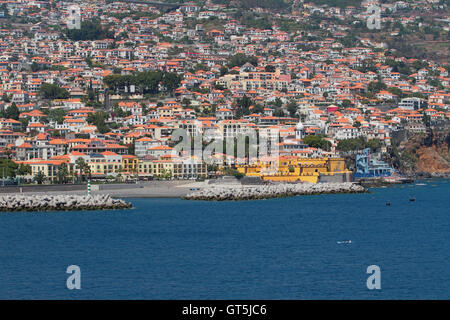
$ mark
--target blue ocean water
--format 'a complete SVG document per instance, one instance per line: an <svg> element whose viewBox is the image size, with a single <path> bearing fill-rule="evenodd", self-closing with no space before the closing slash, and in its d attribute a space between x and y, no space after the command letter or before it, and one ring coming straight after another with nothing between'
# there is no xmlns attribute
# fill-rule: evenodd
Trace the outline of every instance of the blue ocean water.
<svg viewBox="0 0 450 320"><path fill-rule="evenodd" d="M238 202L194 202L175 199L129 199L135 206L133 210L112 211L29 213L0 213L0 299L7 299L450 299L450 184L449 180L424 181L425 186L411 185L374 189L368 194L306 196L280 199ZM381 290L368 290L366 286L367 275L366 270L369 265L378 265L381 270ZM68 265L78 265L81 270L81 290L67 290L66 285ZM343 240L351 240L351 244L337 244ZM409 202L410 197L416 197L416 202Z"/></svg>

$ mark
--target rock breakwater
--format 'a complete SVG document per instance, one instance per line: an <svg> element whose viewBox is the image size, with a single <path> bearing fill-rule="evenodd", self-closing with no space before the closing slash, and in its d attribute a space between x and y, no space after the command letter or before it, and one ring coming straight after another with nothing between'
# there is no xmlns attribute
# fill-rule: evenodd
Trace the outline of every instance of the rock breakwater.
<svg viewBox="0 0 450 320"><path fill-rule="evenodd" d="M314 184L310 183L288 184L261 185L255 186L218 186L210 187L195 191L183 197L184 200L204 200L215 201L238 200L253 200L304 195L330 194L341 193L363 193L368 191L361 185L347 182L348 183L322 183Z"/></svg>
<svg viewBox="0 0 450 320"><path fill-rule="evenodd" d="M108 195L27 195L7 195L5 196L0 196L0 211L58 211L81 210L93 210L116 209L132 208L131 204L119 199L115 199Z"/></svg>

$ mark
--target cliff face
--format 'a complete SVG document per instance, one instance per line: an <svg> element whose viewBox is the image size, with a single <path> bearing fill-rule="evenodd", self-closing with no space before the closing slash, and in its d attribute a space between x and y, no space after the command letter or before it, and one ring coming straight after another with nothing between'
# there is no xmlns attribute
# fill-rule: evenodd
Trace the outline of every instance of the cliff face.
<svg viewBox="0 0 450 320"><path fill-rule="evenodd" d="M393 147L390 154L389 162L401 172L405 174L414 175L450 175L450 152L449 148L450 140L450 128L445 128L438 130L430 130L425 134L419 134L403 133L393 140Z"/></svg>
<svg viewBox="0 0 450 320"><path fill-rule="evenodd" d="M449 152L448 144L440 143L439 144L435 144L430 147L419 147L417 152L418 156L418 160L416 164L415 168L417 172L430 173L450 173L450 169Z"/></svg>

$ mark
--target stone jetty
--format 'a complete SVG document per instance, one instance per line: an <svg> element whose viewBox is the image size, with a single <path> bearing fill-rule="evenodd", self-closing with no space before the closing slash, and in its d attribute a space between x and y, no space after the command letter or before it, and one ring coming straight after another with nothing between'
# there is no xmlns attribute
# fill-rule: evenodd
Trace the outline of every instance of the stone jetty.
<svg viewBox="0 0 450 320"><path fill-rule="evenodd" d="M132 208L131 204L119 199L115 199L108 195L27 195L17 194L15 195L8 195L0 196L0 211L5 211L9 212L14 211L58 211L81 210L93 210L116 209Z"/></svg>
<svg viewBox="0 0 450 320"><path fill-rule="evenodd" d="M251 200L286 197L301 195L335 194L340 193L363 193L368 191L364 187L358 184L346 182L348 183L319 183L317 184L307 183L287 184L289 183L267 185L247 186L214 186L195 191L183 197L186 200L205 200L214 201L237 200Z"/></svg>

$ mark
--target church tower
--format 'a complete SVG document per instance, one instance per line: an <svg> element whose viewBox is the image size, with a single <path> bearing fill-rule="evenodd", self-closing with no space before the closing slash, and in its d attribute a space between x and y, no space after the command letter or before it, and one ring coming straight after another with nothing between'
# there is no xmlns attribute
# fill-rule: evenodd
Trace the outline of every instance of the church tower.
<svg viewBox="0 0 450 320"><path fill-rule="evenodd" d="M303 139L305 135L305 130L303 125L300 119L295 128L295 135L296 139Z"/></svg>

